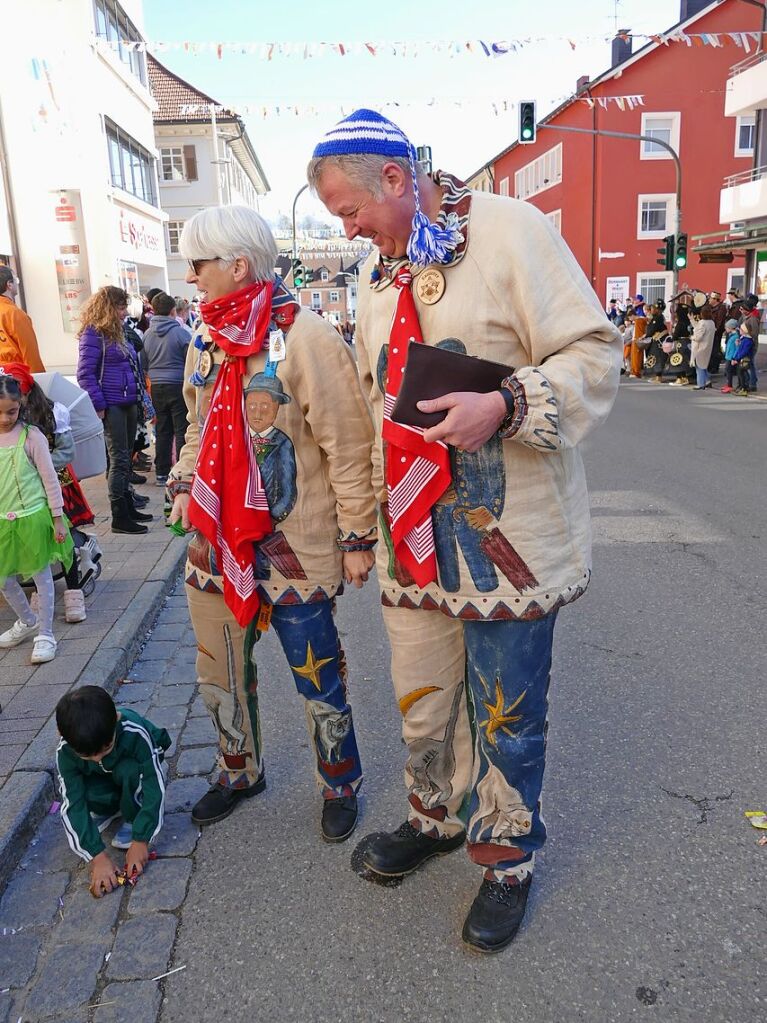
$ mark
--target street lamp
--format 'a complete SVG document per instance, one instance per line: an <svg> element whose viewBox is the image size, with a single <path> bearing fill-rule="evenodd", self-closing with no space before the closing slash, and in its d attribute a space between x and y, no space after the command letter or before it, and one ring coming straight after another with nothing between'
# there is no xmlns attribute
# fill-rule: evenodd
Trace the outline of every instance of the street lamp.
<svg viewBox="0 0 767 1023"><path fill-rule="evenodd" d="M418 146L416 152L417 160L427 175L432 173L432 150L430 146Z"/></svg>

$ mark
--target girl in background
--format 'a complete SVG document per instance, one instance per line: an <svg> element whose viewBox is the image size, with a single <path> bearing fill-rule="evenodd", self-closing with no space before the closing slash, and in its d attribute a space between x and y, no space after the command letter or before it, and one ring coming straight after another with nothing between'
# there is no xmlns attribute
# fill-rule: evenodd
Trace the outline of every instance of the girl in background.
<svg viewBox="0 0 767 1023"><path fill-rule="evenodd" d="M0 371L0 575L2 594L18 617L14 625L0 636L0 648L14 647L35 634L31 663L36 664L50 661L55 657L57 644L53 634L53 621L55 596L51 565L59 561L66 570L72 565L73 545L63 513L63 497L45 436L21 417L26 395L34 382L29 373L22 384L16 377ZM32 577L38 593L39 617L34 614L16 576Z"/></svg>

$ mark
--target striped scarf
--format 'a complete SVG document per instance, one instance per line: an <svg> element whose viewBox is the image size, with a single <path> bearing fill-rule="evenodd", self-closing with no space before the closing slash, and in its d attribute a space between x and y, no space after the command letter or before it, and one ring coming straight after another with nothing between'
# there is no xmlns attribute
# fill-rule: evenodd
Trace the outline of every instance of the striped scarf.
<svg viewBox="0 0 767 1023"><path fill-rule="evenodd" d="M427 443L423 440L423 429L393 422L391 415L400 386L410 344L423 342L412 290L412 273L403 266L397 273L394 282L399 294L390 334L387 381L384 402L383 438L386 442L386 478L392 543L396 557L409 571L418 586L422 588L437 580L437 568L431 509L451 483L448 448L443 442Z"/></svg>

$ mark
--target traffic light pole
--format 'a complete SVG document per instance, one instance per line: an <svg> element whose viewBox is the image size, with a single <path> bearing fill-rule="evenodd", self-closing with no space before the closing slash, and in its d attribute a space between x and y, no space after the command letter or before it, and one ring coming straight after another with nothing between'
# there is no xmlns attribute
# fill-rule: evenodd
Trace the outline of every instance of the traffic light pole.
<svg viewBox="0 0 767 1023"><path fill-rule="evenodd" d="M548 124L539 124L537 130L550 129L565 132L578 133L651 142L667 150L674 161L676 174L676 226L675 235L678 236L681 230L682 212L681 206L682 200L682 183L681 166L678 154L669 144L652 136L611 131L600 129L590 129ZM678 294L678 269L675 264L673 271L673 295Z"/></svg>
<svg viewBox="0 0 767 1023"><path fill-rule="evenodd" d="M301 194L308 188L308 184L304 184L297 193L293 201L292 208L292 256L295 261L297 257L296 218L296 208L297 202Z"/></svg>

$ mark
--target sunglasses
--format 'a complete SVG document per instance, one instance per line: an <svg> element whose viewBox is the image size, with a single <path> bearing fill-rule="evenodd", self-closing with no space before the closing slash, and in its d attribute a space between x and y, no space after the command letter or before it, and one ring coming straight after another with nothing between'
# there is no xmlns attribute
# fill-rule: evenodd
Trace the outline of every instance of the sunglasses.
<svg viewBox="0 0 767 1023"><path fill-rule="evenodd" d="M216 261L222 257L208 257L210 258L190 259L187 261L190 268L195 275L198 275L203 265L209 262Z"/></svg>

